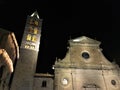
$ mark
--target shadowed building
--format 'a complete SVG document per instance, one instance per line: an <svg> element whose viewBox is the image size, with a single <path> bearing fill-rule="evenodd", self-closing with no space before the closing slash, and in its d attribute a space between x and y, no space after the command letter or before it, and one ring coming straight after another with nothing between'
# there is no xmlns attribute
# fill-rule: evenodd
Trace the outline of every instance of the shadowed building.
<svg viewBox="0 0 120 90"><path fill-rule="evenodd" d="M54 90L53 87L54 89L53 84L54 75L49 74L37 73L34 75L34 85L33 90Z"/></svg>
<svg viewBox="0 0 120 90"><path fill-rule="evenodd" d="M0 28L0 90L8 90L10 87L12 76L13 75L11 75L14 70L14 67L13 66L17 60L18 57L19 59L19 49L16 38L13 32L8 31L4 29Z"/></svg>

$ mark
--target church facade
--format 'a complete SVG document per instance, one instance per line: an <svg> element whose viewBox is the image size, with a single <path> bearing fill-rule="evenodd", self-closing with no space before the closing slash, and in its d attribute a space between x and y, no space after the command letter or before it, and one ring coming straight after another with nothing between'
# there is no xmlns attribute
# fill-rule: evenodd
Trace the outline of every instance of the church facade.
<svg viewBox="0 0 120 90"><path fill-rule="evenodd" d="M54 75L53 75L46 73L45 74L41 73L36 73L36 67L39 50L41 34L42 22L37 12L35 12L30 16L28 16L21 44L20 49L20 53L19 58L16 62L16 66L14 66L14 70L11 81L11 84L7 86L8 88L2 90L120 90L120 69L118 65L112 63L103 55L102 50L99 46L102 43L98 41L85 36L81 36L77 38L69 40L69 45L68 50L64 58L62 59L56 59L54 66L53 64L54 70Z"/></svg>
<svg viewBox="0 0 120 90"><path fill-rule="evenodd" d="M119 90L120 88L120 81L119 70L118 66L114 65L106 59L104 55L102 54L101 49L99 46L100 44L100 42L92 39L85 36L82 36L75 39L69 41L70 46L69 47L68 51L66 54L65 58L61 60L56 61L55 66L54 64L55 72L55 90Z"/></svg>

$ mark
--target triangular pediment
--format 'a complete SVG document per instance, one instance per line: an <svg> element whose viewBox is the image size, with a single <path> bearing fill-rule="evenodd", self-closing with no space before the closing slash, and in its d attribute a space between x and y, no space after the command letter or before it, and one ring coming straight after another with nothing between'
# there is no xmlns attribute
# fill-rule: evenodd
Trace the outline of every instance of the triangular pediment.
<svg viewBox="0 0 120 90"><path fill-rule="evenodd" d="M98 46L101 42L98 41L85 36L83 36L73 39L70 40L70 41L73 45L74 43L77 44L75 43L84 44L98 44Z"/></svg>
<svg viewBox="0 0 120 90"><path fill-rule="evenodd" d="M58 67L75 67L79 68L94 69L101 69L101 67L105 69L107 69L114 68L114 67L109 60L107 60L101 51L101 49L99 47L100 42L98 41L85 36L83 36L73 39L70 40L70 46L68 51L64 59L60 60L62 61L59 60L56 65L58 65Z"/></svg>

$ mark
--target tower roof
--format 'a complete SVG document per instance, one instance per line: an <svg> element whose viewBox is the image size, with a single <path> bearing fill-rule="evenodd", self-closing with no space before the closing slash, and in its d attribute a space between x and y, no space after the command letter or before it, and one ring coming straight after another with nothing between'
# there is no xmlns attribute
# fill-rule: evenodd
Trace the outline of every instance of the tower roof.
<svg viewBox="0 0 120 90"><path fill-rule="evenodd" d="M37 17L39 20L39 16L37 11L36 11L30 15L32 16L30 17Z"/></svg>

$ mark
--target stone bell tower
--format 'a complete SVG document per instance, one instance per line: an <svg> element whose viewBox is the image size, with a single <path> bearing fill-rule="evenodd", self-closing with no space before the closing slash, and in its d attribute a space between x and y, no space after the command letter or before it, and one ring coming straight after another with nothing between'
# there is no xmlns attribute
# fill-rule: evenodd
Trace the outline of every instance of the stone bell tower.
<svg viewBox="0 0 120 90"><path fill-rule="evenodd" d="M41 30L42 24L42 20L40 19L38 14L36 10L32 15L27 17L26 25L25 28L21 44L20 49L20 56L19 60L18 60L16 65L15 70L13 77L11 88L10 90L33 90L33 86L34 74L35 74L37 61L39 49L40 44Z"/></svg>

